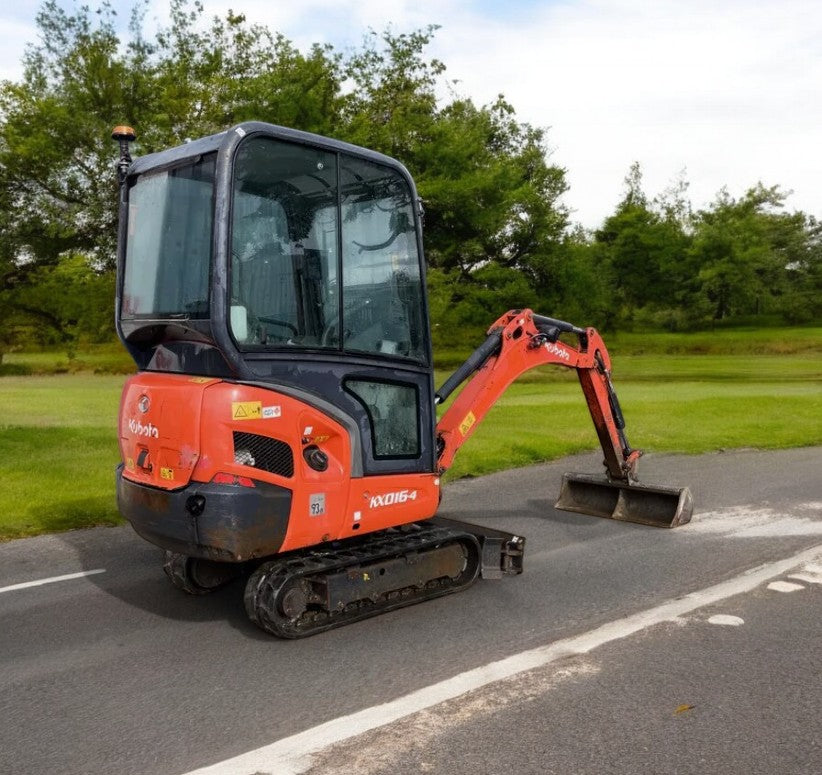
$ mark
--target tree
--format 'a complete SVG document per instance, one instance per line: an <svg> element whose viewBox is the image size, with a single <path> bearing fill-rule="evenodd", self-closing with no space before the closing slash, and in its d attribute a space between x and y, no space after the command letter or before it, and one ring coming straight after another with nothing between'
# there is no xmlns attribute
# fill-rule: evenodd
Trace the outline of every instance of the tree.
<svg viewBox="0 0 822 775"><path fill-rule="evenodd" d="M468 280L471 272L490 261L525 272L533 282L538 276L538 260L549 242L560 240L567 223L567 211L557 201L566 188L563 170L547 165L542 132L512 120L513 109L501 99L491 107L478 108L469 101L459 100L445 108L434 128L429 142L421 144L412 161L417 170L419 188L426 204L429 259L434 266L456 271Z"/></svg>
<svg viewBox="0 0 822 775"><path fill-rule="evenodd" d="M787 289L782 300L782 314L789 323L804 323L822 318L822 224L812 217L801 214L803 219L802 239L798 243L793 241L794 248L785 266Z"/></svg>
<svg viewBox="0 0 822 775"><path fill-rule="evenodd" d="M469 282L474 271L491 261L536 277L529 262L552 241L560 240L567 223L567 212L558 199L566 189L564 171L548 164L543 131L517 121L514 108L501 96L490 106L477 107L471 100L457 97L440 109L435 91L446 66L436 59L428 61L423 55L437 28L432 26L412 34L371 33L363 49L348 60L345 72L356 86L344 110L343 132L349 141L376 149L400 159L411 170L425 204L427 257L432 266L456 272L461 279Z"/></svg>
<svg viewBox="0 0 822 775"><path fill-rule="evenodd" d="M372 30L366 37L361 50L353 53L344 64L344 73L354 88L343 105L341 127L347 140L405 161L412 157L422 144L429 142L438 114L436 86L446 66L437 59L427 60L423 54L425 47L430 43L437 28L433 26L410 33L393 34L389 29L380 35Z"/></svg>
<svg viewBox="0 0 822 775"><path fill-rule="evenodd" d="M682 203L682 187L669 198L650 202L642 188L642 176L639 164L634 162L625 180L625 193L614 214L606 219L601 229L595 233L596 246L614 293L616 306L621 307L624 315L630 316L640 309L657 316L685 303L690 287L689 267L684 259L690 239L682 219L690 209Z"/></svg>
<svg viewBox="0 0 822 775"><path fill-rule="evenodd" d="M722 320L733 316L756 315L785 311L783 299L791 288L791 273L805 274L805 278L793 277L794 289L801 287L812 274L816 255L810 239L813 226L804 214L782 212L787 194L777 186L765 187L760 183L737 201L724 189L711 206L697 214L691 257L699 267L698 278L699 294L710 304L712 320Z"/></svg>
<svg viewBox="0 0 822 775"><path fill-rule="evenodd" d="M571 321L583 326L592 325L602 328L614 328L618 318L618 309L614 302L613 288L609 268L596 245L592 243L591 235L579 226L566 235L551 258L551 274L553 281L550 288L542 292L540 304L552 316Z"/></svg>
<svg viewBox="0 0 822 775"><path fill-rule="evenodd" d="M596 233L594 246L609 274L609 281L623 321L631 320L678 329L733 318L779 314L791 321L809 320L819 314L818 289L820 249L818 224L802 213L783 212L787 194L775 186L769 188L758 184L737 201L724 188L710 207L694 213L686 197L687 185L683 175L661 195L650 201L643 191L640 165L633 164L625 181L626 193L614 212Z"/></svg>
<svg viewBox="0 0 822 775"><path fill-rule="evenodd" d="M55 265L40 265L35 268L29 282L19 288L15 300L15 310L48 325L38 327L34 337L39 344L59 344L72 359L79 340L97 342L110 340L113 334L114 323L111 311L111 300L114 295L114 275L110 272L98 272L90 267L86 256L82 254L67 254Z"/></svg>
<svg viewBox="0 0 822 775"><path fill-rule="evenodd" d="M313 45L306 55L297 50L289 40L261 25L249 24L244 15L229 11L224 19L215 16L206 27L201 4L187 0L170 0L171 25L160 30L151 52L150 63L154 77L155 108L146 117L151 121L145 128L151 138L151 151L183 142L187 139L217 132L242 121L255 119L325 134L332 132L338 125L341 108L342 57L329 46Z"/></svg>
<svg viewBox="0 0 822 775"><path fill-rule="evenodd" d="M10 319L34 320L47 327L57 327L56 319L43 305L31 303L32 287L67 256L82 255L91 271L104 272L113 266L116 225L116 198L111 171L111 115L121 115L140 91L141 73L128 65L131 57L138 54L136 47L120 54L112 7L104 3L94 21L86 8L70 16L52 0L46 0L37 16L41 42L27 49L21 82L0 84L0 196L3 202L0 232L0 307L12 316L3 315L2 326Z"/></svg>
<svg viewBox="0 0 822 775"><path fill-rule="evenodd" d="M118 42L108 11L94 28L86 14L70 17L51 0L47 0L37 17L42 36L41 46L27 50L21 84L5 82L0 89L0 109L4 118L0 142L0 186L4 192L11 217L3 221L2 242L16 254L25 255L15 279L37 263L55 263L66 250L80 250L96 256L101 264L111 263L115 230L110 174L99 174L111 166L111 152L104 144L111 126L103 128L96 115L113 112L122 106L122 72L114 58Z"/></svg>
<svg viewBox="0 0 822 775"><path fill-rule="evenodd" d="M6 207L0 221L0 302L53 328L57 318L22 302L26 283L45 283L49 273L41 270L83 256L91 270L105 275L114 265L117 202L113 164L115 149L109 138L112 125L126 123L136 128L138 156L254 118L349 140L400 158L415 176L427 210L427 242L431 262L470 283L476 271L492 263L523 274L527 286L546 282L546 257L562 235L568 216L557 200L565 188L564 171L547 164L543 131L517 121L513 108L501 98L486 108L456 97L442 105L436 94L445 66L424 54L436 27L405 33L370 33L361 49L345 56L326 46L314 45L304 54L285 38L234 13L207 21L197 0L170 0L170 23L149 43L141 33L146 1L134 7L126 39L118 37L115 11L105 1L96 13L84 6L71 13L46 0L37 18L41 39L27 50L21 82L0 84L0 194Z"/></svg>

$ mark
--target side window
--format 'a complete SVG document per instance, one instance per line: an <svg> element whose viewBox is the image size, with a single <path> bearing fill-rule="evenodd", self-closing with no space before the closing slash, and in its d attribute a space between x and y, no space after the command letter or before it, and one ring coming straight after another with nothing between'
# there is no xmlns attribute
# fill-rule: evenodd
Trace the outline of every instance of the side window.
<svg viewBox="0 0 822 775"><path fill-rule="evenodd" d="M152 172L139 177L129 192L128 221L122 312L124 318L146 315L159 317L184 315L193 318L207 318L209 314L209 275L211 264L215 154L208 154L200 159L166 171Z"/></svg>
<svg viewBox="0 0 822 775"><path fill-rule="evenodd" d="M345 381L345 389L355 396L368 412L372 431L372 441L375 459L415 457L420 456L419 419L419 399L417 389L414 385L390 383L357 379L349 379Z"/></svg>

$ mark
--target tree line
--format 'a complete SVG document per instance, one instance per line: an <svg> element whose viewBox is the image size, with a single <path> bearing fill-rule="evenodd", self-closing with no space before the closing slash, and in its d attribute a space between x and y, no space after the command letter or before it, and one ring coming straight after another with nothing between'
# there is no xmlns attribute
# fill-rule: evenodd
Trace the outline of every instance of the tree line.
<svg viewBox="0 0 822 775"><path fill-rule="evenodd" d="M78 342L112 340L117 201L111 126L126 123L137 130L136 154L150 153L252 118L326 135L377 150L401 160L413 174L425 207L425 242L435 337L454 343L486 326L508 308L531 306L547 314L605 328L649 326L683 330L739 319L801 323L822 317L822 226L810 215L785 210L786 192L759 184L737 200L724 190L705 210L692 210L684 180L653 199L644 194L638 163L627 174L624 197L597 231L574 226L561 197L567 188L565 170L550 162L545 131L520 120L504 97L479 107L447 81L445 64L425 54L437 27L402 33L369 31L357 49L341 51L326 43L301 50L282 35L232 12L209 20L196 0L171 0L169 22L149 40L143 32L147 2L134 5L125 33L111 5L66 11L54 0L45 0L36 18L39 40L28 44L20 80L0 83L0 354L19 344L60 344L71 350Z"/></svg>

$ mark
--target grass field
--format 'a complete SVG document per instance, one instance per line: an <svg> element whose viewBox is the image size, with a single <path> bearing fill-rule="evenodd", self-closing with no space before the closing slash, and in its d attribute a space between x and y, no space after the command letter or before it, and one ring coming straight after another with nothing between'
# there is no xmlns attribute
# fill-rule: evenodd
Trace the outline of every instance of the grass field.
<svg viewBox="0 0 822 775"><path fill-rule="evenodd" d="M666 380L660 382L616 380L616 386L626 419L628 440L635 446L650 452L674 452L697 453L728 448L749 447L768 449L822 444L822 371L815 381L732 381L728 376L724 381ZM596 448L598 443L578 383L529 382L514 385L490 412L481 427L456 458L448 477L483 474L504 468L526 465ZM817 369L822 369L822 358L818 358Z"/></svg>
<svg viewBox="0 0 822 775"><path fill-rule="evenodd" d="M127 374L134 370L134 364L127 352L119 343L87 345L70 358L64 350L47 350L28 352L14 352L6 353L0 366L0 376L16 376L79 373Z"/></svg>
<svg viewBox="0 0 822 775"><path fill-rule="evenodd" d="M628 334L607 339L614 359L614 379L627 421L628 437L632 444L651 452L673 451L691 453L739 447L776 448L822 444L822 328L723 333L719 335L655 335L634 342ZM16 354L16 363L27 363L27 370L53 371L40 376L5 376L0 378L0 540L91 525L119 523L114 500L114 467L118 460L116 425L119 396L124 377L117 374L53 373L54 356L40 353L29 358ZM529 464L595 448L598 444L574 373L561 369L538 369L525 375L507 392L457 458L448 478L486 473L504 468ZM113 351L99 356L119 361ZM79 355L77 361L93 360L93 355ZM437 372L437 385L448 374Z"/></svg>
<svg viewBox="0 0 822 775"><path fill-rule="evenodd" d="M116 438L118 402L124 376L79 374L29 377L3 377L0 382L0 540L93 525L120 523L114 496L114 468L119 458Z"/></svg>
<svg viewBox="0 0 822 775"><path fill-rule="evenodd" d="M822 350L822 327L805 326L758 329L754 328L743 328L676 334L657 332L628 332L602 333L611 356L620 358L637 355L736 355L743 356L819 354ZM440 367L453 369L465 360L471 348L461 347L452 348L444 347L435 350L435 359ZM477 345L482 341L482 333L475 337Z"/></svg>

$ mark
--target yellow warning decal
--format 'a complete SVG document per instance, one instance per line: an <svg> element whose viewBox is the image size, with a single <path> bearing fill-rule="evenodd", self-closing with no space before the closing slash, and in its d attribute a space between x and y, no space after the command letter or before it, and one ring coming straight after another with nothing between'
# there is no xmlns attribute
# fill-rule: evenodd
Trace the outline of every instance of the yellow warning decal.
<svg viewBox="0 0 822 775"><path fill-rule="evenodd" d="M262 401L254 402L232 402L232 420L244 420L261 419L262 415Z"/></svg>
<svg viewBox="0 0 822 775"><path fill-rule="evenodd" d="M162 479L169 480L174 480L174 472L172 468L162 467L160 469L160 475Z"/></svg>
<svg viewBox="0 0 822 775"><path fill-rule="evenodd" d="M216 378L204 377L193 377L189 379L189 382L197 384L205 384L216 380Z"/></svg>
<svg viewBox="0 0 822 775"><path fill-rule="evenodd" d="M459 426L459 430L462 436L465 437L475 423L476 419L473 413L469 411Z"/></svg>
<svg viewBox="0 0 822 775"><path fill-rule="evenodd" d="M131 457L127 457L126 462L126 467L130 469L134 469L135 467L134 459Z"/></svg>

